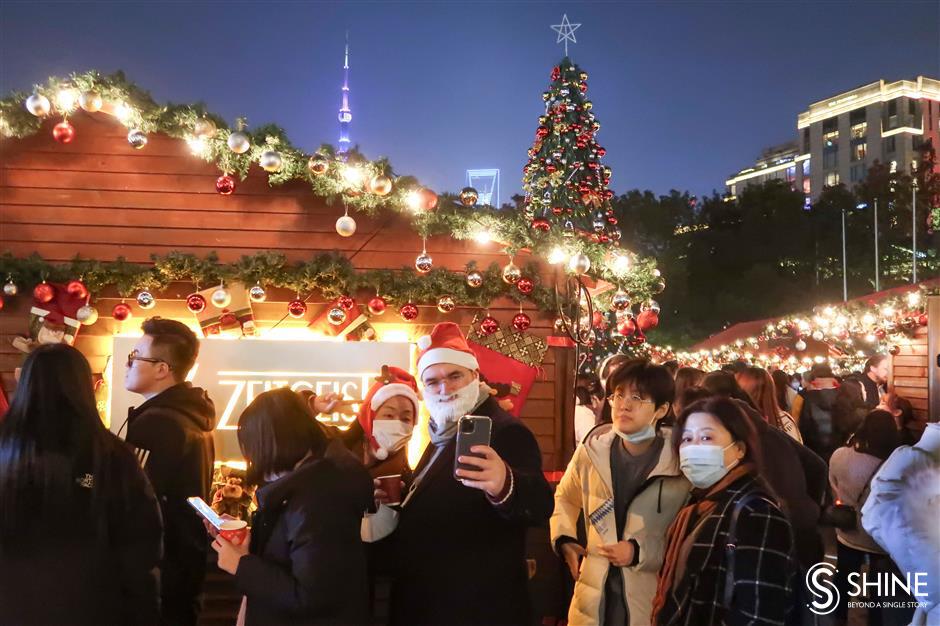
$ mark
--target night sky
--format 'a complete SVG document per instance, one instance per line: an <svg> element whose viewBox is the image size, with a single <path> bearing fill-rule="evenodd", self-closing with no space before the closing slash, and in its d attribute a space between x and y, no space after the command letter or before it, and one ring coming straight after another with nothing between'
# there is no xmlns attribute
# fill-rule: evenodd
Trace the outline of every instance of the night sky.
<svg viewBox="0 0 940 626"><path fill-rule="evenodd" d="M672 187L700 195L723 189L725 177L752 162L764 147L795 138L796 115L812 102L872 81L940 75L940 2L635 2L614 3L458 2L208 2L1 2L0 7L0 93L26 89L49 76L94 68L107 73L120 69L159 101L203 102L230 122L243 114L253 126L271 121L284 127L294 144L308 151L337 140L344 31L350 30L352 137L368 157L389 156L397 174L411 174L441 192L462 188L467 168L501 168L503 200L521 189L521 170L533 140L552 66L564 56L550 25L559 23L564 11L579 28L569 54L589 75L589 95L601 126L597 141L607 148L614 192L640 188L666 194Z"/></svg>

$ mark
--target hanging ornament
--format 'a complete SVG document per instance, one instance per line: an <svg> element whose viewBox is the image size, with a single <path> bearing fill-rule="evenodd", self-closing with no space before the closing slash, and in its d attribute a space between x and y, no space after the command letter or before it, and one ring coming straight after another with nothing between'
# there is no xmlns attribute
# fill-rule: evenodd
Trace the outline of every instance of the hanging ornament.
<svg viewBox="0 0 940 626"><path fill-rule="evenodd" d="M928 322L928 315L925 313L922 314L917 317L917 323L921 326L926 327Z"/></svg>
<svg viewBox="0 0 940 626"><path fill-rule="evenodd" d="M888 351L890 355L895 356L896 356L900 354L900 347L897 345L893 345L889 347Z"/></svg>
<svg viewBox="0 0 940 626"><path fill-rule="evenodd" d="M307 307L306 303L298 298L288 303L287 310L290 316L296 319L303 318L307 311Z"/></svg>
<svg viewBox="0 0 940 626"><path fill-rule="evenodd" d="M590 258L586 255L582 253L574 254L569 261L569 270L578 275L582 275L588 272L591 266Z"/></svg>
<svg viewBox="0 0 940 626"><path fill-rule="evenodd" d="M384 314L387 308L387 303L385 299L377 295L368 301L367 306L370 313L377 316Z"/></svg>
<svg viewBox="0 0 940 626"><path fill-rule="evenodd" d="M637 325L633 317L632 316L626 317L619 322L617 329L620 334L627 337L631 336L637 331Z"/></svg>
<svg viewBox="0 0 940 626"><path fill-rule="evenodd" d="M112 318L118 321L122 322L132 317L132 312L131 307L124 302L121 302L114 306L112 310Z"/></svg>
<svg viewBox="0 0 940 626"><path fill-rule="evenodd" d="M524 295L528 295L531 294L534 288L534 284L532 280L525 277L521 277L516 284L516 286L519 292Z"/></svg>
<svg viewBox="0 0 940 626"><path fill-rule="evenodd" d="M103 99L99 93L93 91L89 91L81 94L79 98L79 104L81 108L87 112L92 113L100 111L103 105Z"/></svg>
<svg viewBox="0 0 940 626"><path fill-rule="evenodd" d="M594 231L599 233L604 231L606 227L606 222L605 218L601 215L596 215L593 220L593 227Z"/></svg>
<svg viewBox="0 0 940 626"><path fill-rule="evenodd" d="M247 134L241 131L234 131L229 136L227 140L227 145L231 151L237 154L243 154L249 150L251 146L250 140Z"/></svg>
<svg viewBox="0 0 940 626"><path fill-rule="evenodd" d="M76 313L76 319L83 325L89 326L95 323L99 316L97 309L90 305L86 304L78 309Z"/></svg>
<svg viewBox="0 0 940 626"><path fill-rule="evenodd" d="M664 292L666 287L665 280L662 278L660 278L655 281L651 287L651 291L655 294L659 294Z"/></svg>
<svg viewBox="0 0 940 626"><path fill-rule="evenodd" d="M425 274L431 271L433 264L432 258L425 250L416 258L415 267L419 273Z"/></svg>
<svg viewBox="0 0 940 626"><path fill-rule="evenodd" d="M86 299L89 294L87 287L79 280L70 280L66 285L66 292L72 297L76 299Z"/></svg>
<svg viewBox="0 0 940 626"><path fill-rule="evenodd" d="M214 306L218 308L223 308L228 306L231 302L231 293L222 285L211 294L211 301Z"/></svg>
<svg viewBox="0 0 940 626"><path fill-rule="evenodd" d="M624 311L630 306L631 302L629 295L620 288L613 296L611 302L612 308L617 311Z"/></svg>
<svg viewBox="0 0 940 626"><path fill-rule="evenodd" d="M807 346L806 342L804 340L800 339L795 342L794 346L797 351L801 352L806 350Z"/></svg>
<svg viewBox="0 0 940 626"><path fill-rule="evenodd" d="M388 176L382 175L377 175L371 179L369 183L369 189L371 193L381 196L388 195L392 189L392 181Z"/></svg>
<svg viewBox="0 0 940 626"><path fill-rule="evenodd" d="M249 297L252 302L260 303L266 301L266 292L259 282L255 285L250 288L248 293Z"/></svg>
<svg viewBox="0 0 940 626"><path fill-rule="evenodd" d="M135 149L141 149L146 146L148 139L146 134L141 129L132 129L127 136L128 143Z"/></svg>
<svg viewBox="0 0 940 626"><path fill-rule="evenodd" d="M329 310L327 317L330 324L338 326L342 324L346 321L347 317L346 311L339 307L334 307Z"/></svg>
<svg viewBox="0 0 940 626"><path fill-rule="evenodd" d="M419 313L418 307L411 302L405 304L400 308L399 313L402 318L407 321L414 321L418 317Z"/></svg>
<svg viewBox="0 0 940 626"><path fill-rule="evenodd" d="M467 207L474 206L477 202L479 198L479 195L476 189L472 187L464 187L460 193L460 201L462 205Z"/></svg>
<svg viewBox="0 0 940 626"><path fill-rule="evenodd" d="M259 159L259 165L267 172L272 173L280 171L282 164L282 158L279 152L275 150L265 150L261 155Z"/></svg>
<svg viewBox="0 0 940 626"><path fill-rule="evenodd" d="M236 185L235 179L229 175L225 174L217 178L215 186L217 192L222 195L230 195L235 191Z"/></svg>
<svg viewBox="0 0 940 626"><path fill-rule="evenodd" d="M602 329L606 328L606 316L598 310L594 310L592 318L592 327L598 329Z"/></svg>
<svg viewBox="0 0 940 626"><path fill-rule="evenodd" d="M514 264L515 263L511 260L502 270L502 277L504 281L509 284L516 284L521 277L522 273L520 268Z"/></svg>
<svg viewBox="0 0 940 626"><path fill-rule="evenodd" d="M56 141L60 143L69 143L74 139L75 133L75 128L66 120L64 120L54 126L53 131L53 136Z"/></svg>
<svg viewBox="0 0 940 626"><path fill-rule="evenodd" d="M531 324L531 320L530 316L525 313L521 312L512 317L512 325L514 329L519 332L524 332L530 328Z"/></svg>
<svg viewBox="0 0 940 626"><path fill-rule="evenodd" d="M336 232L341 236L346 237L350 237L355 234L357 227L355 220L347 214L338 218L335 225Z"/></svg>
<svg viewBox="0 0 940 626"><path fill-rule="evenodd" d="M650 300L641 306L641 309L646 310L650 310L659 315L661 308L658 302L654 300Z"/></svg>
<svg viewBox="0 0 940 626"><path fill-rule="evenodd" d="M18 288L15 282L13 282L12 278L8 278L7 282L3 285L3 293L8 296L15 296L18 292Z"/></svg>
<svg viewBox="0 0 940 626"><path fill-rule="evenodd" d="M136 295L136 300L138 305L141 309L148 310L154 307L156 303L154 296L148 291L142 291Z"/></svg>
<svg viewBox="0 0 940 626"><path fill-rule="evenodd" d="M454 298L448 295L446 295L439 298L437 304L437 309L442 313L449 313L453 311L456 306Z"/></svg>
<svg viewBox="0 0 940 626"><path fill-rule="evenodd" d="M485 335L490 335L496 332L499 328L499 324L497 320L493 317L487 314L481 321L480 326L481 333Z"/></svg>
<svg viewBox="0 0 940 626"><path fill-rule="evenodd" d="M51 302L55 296L55 290L53 286L44 281L43 282L35 286L33 292L33 296L36 301L43 304Z"/></svg>
<svg viewBox="0 0 940 626"><path fill-rule="evenodd" d="M193 133L197 138L208 139L214 136L217 130L215 123L210 119L202 118L195 121Z"/></svg>
<svg viewBox="0 0 940 626"><path fill-rule="evenodd" d="M347 295L342 295L336 299L336 305L345 311L351 311L355 306L355 302L353 298Z"/></svg>
<svg viewBox="0 0 940 626"><path fill-rule="evenodd" d="M420 193L421 195L422 205L426 210L431 211L435 209L438 203L438 197L435 192L427 188L423 188Z"/></svg>
<svg viewBox="0 0 940 626"><path fill-rule="evenodd" d="M659 317L657 312L650 310L646 310L639 314L636 319L636 326L644 333L657 327L659 322Z"/></svg>
<svg viewBox="0 0 940 626"><path fill-rule="evenodd" d="M537 218L531 221L531 225L532 229L541 232L548 232L551 226L549 221L544 218Z"/></svg>
<svg viewBox="0 0 940 626"><path fill-rule="evenodd" d="M467 285L472 288L479 288L483 283L483 275L478 271L474 270L467 273L466 279Z"/></svg>
<svg viewBox="0 0 940 626"><path fill-rule="evenodd" d="M195 293L188 296L186 302L187 307L192 313L197 314L202 312L206 308L207 304L206 300L200 293Z"/></svg>
<svg viewBox="0 0 940 626"><path fill-rule="evenodd" d="M37 117L45 117L50 113L51 109L50 101L43 94L33 94L26 99L26 108L31 114Z"/></svg>
<svg viewBox="0 0 940 626"><path fill-rule="evenodd" d="M311 156L308 162L307 166L310 173L318 176L323 174L328 170L329 162L327 158L323 155L318 153Z"/></svg>

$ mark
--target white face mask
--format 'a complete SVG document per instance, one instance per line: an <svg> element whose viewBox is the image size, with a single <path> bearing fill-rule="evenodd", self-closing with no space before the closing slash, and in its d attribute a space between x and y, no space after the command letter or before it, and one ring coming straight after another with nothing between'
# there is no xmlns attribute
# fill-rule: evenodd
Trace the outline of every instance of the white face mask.
<svg viewBox="0 0 940 626"><path fill-rule="evenodd" d="M424 400L431 419L439 430L445 427L449 422L455 422L460 418L469 413L476 405L479 398L480 388L478 381L473 380L462 388L450 394L444 394L430 393L425 389Z"/></svg>
<svg viewBox="0 0 940 626"><path fill-rule="evenodd" d="M686 445L680 448L679 454L680 458L680 469L695 488L703 488L712 486L724 477L740 461L736 460L729 466L725 468L724 461L724 452L735 444L733 443L723 448L716 445L696 444Z"/></svg>
<svg viewBox="0 0 940 626"><path fill-rule="evenodd" d="M380 420L374 420L372 426L372 434L379 446L377 453L382 450L386 450L386 455L397 451L405 446L411 437L413 430L413 425L401 421L397 419L384 419Z"/></svg>

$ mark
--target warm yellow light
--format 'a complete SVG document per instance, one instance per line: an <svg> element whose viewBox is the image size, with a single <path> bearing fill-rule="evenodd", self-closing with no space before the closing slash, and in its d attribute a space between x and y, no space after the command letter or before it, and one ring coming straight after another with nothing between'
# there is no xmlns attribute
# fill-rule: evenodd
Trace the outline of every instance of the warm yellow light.
<svg viewBox="0 0 940 626"><path fill-rule="evenodd" d="M218 468L225 466L235 469L244 471L247 470L247 464L245 461L237 460L228 460L226 461L215 461L214 466Z"/></svg>
<svg viewBox="0 0 940 626"><path fill-rule="evenodd" d="M475 235L475 239L478 243L482 244L486 244L491 242L493 238L492 233L488 230L482 230Z"/></svg>
<svg viewBox="0 0 940 626"><path fill-rule="evenodd" d="M825 357L821 356L817 355L819 356L814 357L814 361L817 363L822 363L825 361Z"/></svg>
<svg viewBox="0 0 940 626"><path fill-rule="evenodd" d="M353 165L347 165L343 170L342 174L344 179L350 186L357 187L363 184L364 174L360 167Z"/></svg>
<svg viewBox="0 0 940 626"><path fill-rule="evenodd" d="M835 313L835 312L834 308L830 306L831 307L826 307L824 310L824 314L829 317L832 317Z"/></svg>
<svg viewBox="0 0 940 626"><path fill-rule="evenodd" d="M916 306L920 303L921 299L920 293L915 291L908 294L907 299L908 305L912 307Z"/></svg>
<svg viewBox="0 0 940 626"><path fill-rule="evenodd" d="M866 325L873 325L875 322L875 317L870 313L865 313L867 314L863 315L862 322Z"/></svg>
<svg viewBox="0 0 940 626"><path fill-rule="evenodd" d="M620 275L626 274L630 268L630 260L627 255L614 253L609 263L611 271L615 274Z"/></svg>
<svg viewBox="0 0 940 626"><path fill-rule="evenodd" d="M208 147L206 140L202 137L190 137L186 140L192 153L197 156L204 156Z"/></svg>
<svg viewBox="0 0 940 626"><path fill-rule="evenodd" d="M840 315L836 317L836 323L843 327L847 325L848 323L848 319L845 315Z"/></svg>
<svg viewBox="0 0 940 626"><path fill-rule="evenodd" d="M895 313L895 309L891 306L890 305L883 308L882 308L881 312L884 317L893 317Z"/></svg>
<svg viewBox="0 0 940 626"><path fill-rule="evenodd" d="M876 338L873 334L870 334L866 335L865 340L870 343L874 343L876 339Z"/></svg>
<svg viewBox="0 0 940 626"><path fill-rule="evenodd" d="M554 265L562 263L566 260L567 256L566 252L560 247L555 247L550 253L548 257L548 262Z"/></svg>
<svg viewBox="0 0 940 626"><path fill-rule="evenodd" d="M409 209L414 212L418 212L421 208L423 203L423 199L419 190L410 190L405 196L404 200Z"/></svg>
<svg viewBox="0 0 940 626"><path fill-rule="evenodd" d="M385 330L380 333L380 341L387 342L409 342L409 334L407 330L391 329L389 330Z"/></svg>
<svg viewBox="0 0 940 626"><path fill-rule="evenodd" d="M119 102L114 108L114 115L122 122L126 122L130 118L132 113L131 108L127 104L123 102Z"/></svg>
<svg viewBox="0 0 940 626"><path fill-rule="evenodd" d="M62 112L71 112L75 107L77 96L75 90L66 88L59 91L56 95L56 107Z"/></svg>

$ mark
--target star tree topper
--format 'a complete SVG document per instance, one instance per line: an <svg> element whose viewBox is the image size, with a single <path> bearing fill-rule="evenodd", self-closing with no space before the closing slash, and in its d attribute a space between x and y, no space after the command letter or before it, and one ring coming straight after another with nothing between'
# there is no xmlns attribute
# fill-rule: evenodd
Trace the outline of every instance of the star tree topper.
<svg viewBox="0 0 940 626"><path fill-rule="evenodd" d="M568 56L568 42L577 43L574 33L576 29L580 27L581 23L571 24L568 19L566 14L563 14L561 24L550 26L558 35L556 43L564 42L565 48L565 56Z"/></svg>

